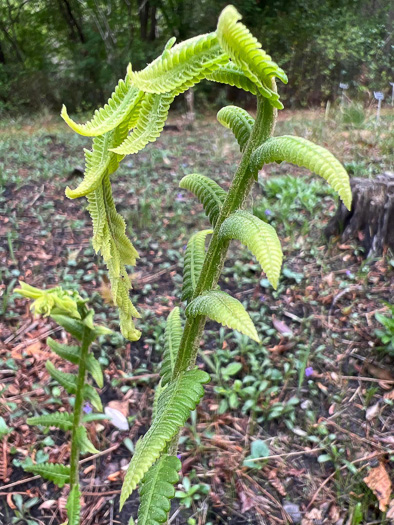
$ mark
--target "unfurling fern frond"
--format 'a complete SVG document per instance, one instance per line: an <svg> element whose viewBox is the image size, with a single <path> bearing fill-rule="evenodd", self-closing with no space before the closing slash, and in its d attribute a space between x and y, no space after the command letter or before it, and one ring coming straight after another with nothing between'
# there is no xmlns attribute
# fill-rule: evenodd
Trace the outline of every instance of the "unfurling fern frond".
<svg viewBox="0 0 394 525"><path fill-rule="evenodd" d="M182 301L189 301L192 297L196 287L203 265L205 257L205 243L207 235L212 234L214 230L204 230L193 235L188 242L185 254L184 261L182 296Z"/></svg>
<svg viewBox="0 0 394 525"><path fill-rule="evenodd" d="M140 89L147 93L153 93L160 94L174 91L178 92L180 87L184 91L191 87L228 60L219 43L215 33L210 33L192 38L180 43L175 46L165 50L163 54L147 66L144 70L137 72L133 72L129 66L128 74L131 82Z"/></svg>
<svg viewBox="0 0 394 525"><path fill-rule="evenodd" d="M246 335L255 341L260 342L257 332L251 319L242 304L236 299L224 292L220 291L208 291L197 297L186 307L186 317L206 316L213 320L218 322L223 325L236 330Z"/></svg>
<svg viewBox="0 0 394 525"><path fill-rule="evenodd" d="M129 130L135 126L139 116L143 98L142 91L127 114L125 118L115 129L93 139L92 150L85 150L85 169L84 178L77 188L73 190L68 187L66 189L66 196L72 199L84 196L97 189L105 175L110 175L116 171L124 155L119 155L109 150L119 146L126 138Z"/></svg>
<svg viewBox="0 0 394 525"><path fill-rule="evenodd" d="M143 149L149 142L155 142L160 135L164 127L165 122L167 118L169 109L174 97L174 93L167 93L163 94L150 94L146 95L142 102L137 123L131 134L117 147L109 150L121 155L134 154Z"/></svg>
<svg viewBox="0 0 394 525"><path fill-rule="evenodd" d="M138 513L138 525L158 525L166 523L168 513L171 507L171 500L175 494L175 490L174 486L179 480L179 475L178 473L181 468L181 462L176 456L163 455L147 472L142 481L140 491L140 505Z"/></svg>
<svg viewBox="0 0 394 525"><path fill-rule="evenodd" d="M40 476L56 484L60 488L69 482L70 474L70 467L62 464L48 463L40 463L42 464L28 465L23 467L26 472L30 472Z"/></svg>
<svg viewBox="0 0 394 525"><path fill-rule="evenodd" d="M88 209L91 215L93 223L93 246L96 252L100 251L108 268L113 301L120 311L120 322L122 334L129 340L134 341L139 339L140 333L133 324L132 317L141 317L128 296L132 285L124 265L134 265L138 254L125 233L125 220L117 213L113 197L109 177L105 176L99 188L88 195L89 204Z"/></svg>
<svg viewBox="0 0 394 525"><path fill-rule="evenodd" d="M202 204L206 215L208 216L210 222L214 227L227 194L218 184L211 179L203 175L197 174L190 174L183 177L179 184L179 188L190 190L199 200Z"/></svg>
<svg viewBox="0 0 394 525"><path fill-rule="evenodd" d="M61 115L70 128L81 135L88 136L97 136L102 135L116 128L127 116L131 108L138 103L139 98L144 94L140 90L132 85L127 76L125 81L120 80L107 104L102 108L96 110L92 119L88 122L84 124L77 124L69 117L65 106L62 107Z"/></svg>
<svg viewBox="0 0 394 525"><path fill-rule="evenodd" d="M277 77L287 84L287 77L283 70L274 62L272 61L270 56L262 50L261 45L243 24L239 21L242 17L234 7L229 5L222 12L219 18L217 33L218 39L222 47L236 65L242 69L247 77L257 86L261 95L269 99L271 104L278 109L282 109L283 105L279 100L279 96L272 88L272 78Z"/></svg>
<svg viewBox="0 0 394 525"><path fill-rule="evenodd" d="M257 95L258 91L257 87L245 74L242 69L237 66L232 62L229 61L228 63L220 67L213 72L207 75L206 78L207 80L225 84L238 88L251 93L254 95Z"/></svg>
<svg viewBox="0 0 394 525"><path fill-rule="evenodd" d="M220 227L219 238L228 240L236 239L245 244L257 259L266 274L269 281L275 289L277 288L283 256L280 241L274 228L253 215L243 210L239 210L227 218Z"/></svg>
<svg viewBox="0 0 394 525"><path fill-rule="evenodd" d="M74 485L71 490L67 499L66 507L68 520L68 525L80 525L80 515L81 505L80 501L81 495L79 488L79 485Z"/></svg>
<svg viewBox="0 0 394 525"><path fill-rule="evenodd" d="M218 121L225 127L232 131L240 147L241 152L243 151L249 139L255 120L246 110L236 106L228 106L223 108L218 112L217 117Z"/></svg>
<svg viewBox="0 0 394 525"><path fill-rule="evenodd" d="M318 175L324 178L333 189L337 192L347 208L350 211L352 196L348 174L340 162L326 149L303 138L294 136L282 136L272 138L268 140L254 152L251 158L250 165L256 172L266 163L286 161L301 167L307 168Z"/></svg>
<svg viewBox="0 0 394 525"><path fill-rule="evenodd" d="M134 454L124 480L120 501L121 508L127 499L148 470L160 456L167 444L177 433L180 428L184 425L191 413L196 407L204 393L203 385L209 381L209 375L202 370L194 369L181 374L166 387L159 397L156 417L147 433L137 443Z"/></svg>
<svg viewBox="0 0 394 525"><path fill-rule="evenodd" d="M27 424L32 425L39 425L47 427L55 427L64 431L71 430L73 425L73 415L66 412L55 412L51 414L47 414L39 416L35 416L27 419Z"/></svg>
<svg viewBox="0 0 394 525"><path fill-rule="evenodd" d="M164 349L163 358L160 371L160 374L162 378L161 384L163 386L168 383L171 379L182 335L182 325L180 317L180 311L178 307L175 307L167 317L164 339Z"/></svg>

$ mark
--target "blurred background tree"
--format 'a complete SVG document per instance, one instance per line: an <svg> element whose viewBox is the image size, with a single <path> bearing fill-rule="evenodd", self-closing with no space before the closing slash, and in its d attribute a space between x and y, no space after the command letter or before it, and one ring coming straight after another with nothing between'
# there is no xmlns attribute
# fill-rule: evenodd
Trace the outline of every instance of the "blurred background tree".
<svg viewBox="0 0 394 525"><path fill-rule="evenodd" d="M140 69L158 54L167 40L174 35L180 41L202 32L214 30L220 10L231 1L223 0L0 0L0 111L40 110L44 107L58 111L63 101L73 111L89 109L106 101L116 80L125 75L126 65L131 61L134 69ZM264 47L287 73L291 82L291 88L281 86L281 95L289 107L297 103L305 106L321 104L337 96L339 82L349 83L352 95L379 89L390 93L389 83L394 67L393 36L394 4L384 0L233 0L232 2L243 15L247 26L258 36ZM201 99L215 104L214 94L218 92L205 86L196 95Z"/></svg>

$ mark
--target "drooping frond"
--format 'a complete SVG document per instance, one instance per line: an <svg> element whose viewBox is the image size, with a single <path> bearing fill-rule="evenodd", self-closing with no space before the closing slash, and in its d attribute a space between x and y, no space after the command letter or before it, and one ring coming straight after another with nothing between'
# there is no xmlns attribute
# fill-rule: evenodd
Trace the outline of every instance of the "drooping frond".
<svg viewBox="0 0 394 525"><path fill-rule="evenodd" d="M64 431L72 430L73 418L73 414L65 412L54 412L54 413L37 416L32 417L27 419L27 424L32 425L41 425L47 427L55 427Z"/></svg>
<svg viewBox="0 0 394 525"><path fill-rule="evenodd" d="M60 488L69 482L70 474L70 467L62 464L48 463L43 463L41 464L29 465L23 467L26 472L30 472L45 478L54 483Z"/></svg>
<svg viewBox="0 0 394 525"><path fill-rule="evenodd" d="M96 383L99 388L103 388L104 381L103 374L101 366L99 362L93 355L89 354L87 357L86 363L86 367L88 371Z"/></svg>
<svg viewBox="0 0 394 525"><path fill-rule="evenodd" d="M267 141L252 154L250 165L256 171L262 168L263 164L275 161L278 162L284 161L289 162L298 166L307 168L318 175L324 178L333 189L337 191L345 205L350 211L352 196L348 174L340 162L326 149L303 138L294 136L282 136L272 138Z"/></svg>
<svg viewBox="0 0 394 525"><path fill-rule="evenodd" d="M211 73L206 76L207 80L225 84L236 87L245 91L252 93L253 95L257 95L258 91L257 87L245 74L242 69L235 65L233 62L229 61L228 63L221 66L217 69Z"/></svg>
<svg viewBox="0 0 394 525"><path fill-rule="evenodd" d="M218 184L211 179L203 175L197 174L189 174L182 178L179 184L180 188L189 190L197 197L202 204L205 212L209 219L210 223L214 226L218 217L227 194Z"/></svg>
<svg viewBox="0 0 394 525"><path fill-rule="evenodd" d="M180 317L180 311L178 307L175 307L170 313L167 318L164 339L164 348L163 359L161 365L160 374L162 377L161 385L163 386L168 383L171 379L182 335L182 325Z"/></svg>
<svg viewBox="0 0 394 525"><path fill-rule="evenodd" d="M144 70L137 72L133 72L129 66L128 74L132 83L144 92L160 94L179 90L181 87L183 92L198 82L220 66L228 61L228 58L223 51L219 43L215 33L210 33L191 38L164 51L164 53L147 66Z"/></svg>
<svg viewBox="0 0 394 525"><path fill-rule="evenodd" d="M179 480L179 475L178 473L181 468L181 461L175 456L163 455L148 471L145 475L142 481L140 491L140 505L138 513L138 525L158 525L166 523L168 513L171 507L171 500L175 494L175 490L174 486Z"/></svg>
<svg viewBox="0 0 394 525"><path fill-rule="evenodd" d="M92 405L97 411L102 412L103 409L100 397L96 389L89 384L85 384L83 389L84 399L90 401Z"/></svg>
<svg viewBox="0 0 394 525"><path fill-rule="evenodd" d="M225 127L232 131L240 147L241 152L243 151L250 136L255 120L246 110L236 106L228 106L223 108L218 112L217 117L218 121Z"/></svg>
<svg viewBox="0 0 394 525"><path fill-rule="evenodd" d="M234 62L257 87L261 95L269 99L271 104L278 109L282 109L283 105L279 100L279 96L272 88L272 78L277 77L287 84L287 77L283 70L274 62L272 61L270 56L262 50L261 45L258 41L240 21L242 17L234 7L229 5L222 12L219 18L217 30L218 39L221 45L224 50Z"/></svg>
<svg viewBox="0 0 394 525"><path fill-rule="evenodd" d="M149 142L155 142L160 135L164 127L165 122L167 118L169 109L174 97L174 93L166 93L164 94L150 94L146 95L142 102L137 124L131 134L117 147L110 150L118 154L123 155L134 154L143 149Z"/></svg>
<svg viewBox="0 0 394 525"><path fill-rule="evenodd" d="M98 452L98 451L94 446L92 442L90 441L88 437L86 428L83 426L79 426L75 434L75 438L77 442L80 449L81 453L92 453L94 454Z"/></svg>
<svg viewBox="0 0 394 525"><path fill-rule="evenodd" d="M67 499L66 507L68 520L68 525L80 525L80 515L81 505L80 501L81 495L79 488L79 485L74 485L71 490Z"/></svg>
<svg viewBox="0 0 394 525"><path fill-rule="evenodd" d="M194 369L181 374L164 389L159 398L156 417L147 433L138 441L123 484L120 502L121 507L149 469L160 456L167 444L177 433L179 429L183 427L190 414L196 407L204 393L203 385L209 381L209 375L202 370Z"/></svg>
<svg viewBox="0 0 394 525"><path fill-rule="evenodd" d="M277 288L283 256L279 239L274 228L257 217L243 210L239 210L228 217L221 226L219 233L220 239L237 239L247 246L261 265L269 281L275 289Z"/></svg>
<svg viewBox="0 0 394 525"><path fill-rule="evenodd" d="M184 261L182 296L182 301L189 301L192 297L198 281L205 258L205 243L207 235L212 234L214 230L204 230L193 235L188 242L185 254Z"/></svg>
<svg viewBox="0 0 394 525"><path fill-rule="evenodd" d="M116 171L124 155L119 155L110 150L119 146L126 138L129 130L135 126L138 119L144 93L140 92L135 102L131 107L125 118L115 129L93 139L92 150L85 150L85 169L84 178L77 188L73 190L68 187L66 189L66 196L72 199L84 196L97 189L105 175L110 175Z"/></svg>
<svg viewBox="0 0 394 525"><path fill-rule="evenodd" d="M92 119L84 124L78 124L69 117L65 106L62 107L61 115L70 128L81 135L88 136L97 136L102 135L116 128L121 122L125 120L130 111L137 103L142 94L139 89L132 85L127 76L125 81L121 79L116 87L114 92L108 102L103 108L96 110Z"/></svg>
<svg viewBox="0 0 394 525"><path fill-rule="evenodd" d="M208 291L197 297L186 307L186 317L206 316L213 320L218 322L223 325L236 330L246 335L255 341L260 342L257 332L251 319L242 304L236 299L224 292L220 291Z"/></svg>
<svg viewBox="0 0 394 525"><path fill-rule="evenodd" d="M138 256L137 252L126 235L125 231L126 227L124 219L117 213L108 176L106 175L98 189L88 195L89 204L88 208L93 222L93 246L96 252L100 251L108 268L113 301L120 311L120 322L122 334L129 340L134 341L139 339L140 333L133 324L132 317L141 317L131 302L129 295L131 284L125 265L134 265Z"/></svg>

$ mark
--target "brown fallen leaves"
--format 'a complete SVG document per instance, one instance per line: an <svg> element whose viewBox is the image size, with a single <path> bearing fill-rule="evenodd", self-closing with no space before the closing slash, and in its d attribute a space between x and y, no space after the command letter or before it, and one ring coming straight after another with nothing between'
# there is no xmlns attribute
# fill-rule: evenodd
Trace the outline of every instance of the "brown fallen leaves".
<svg viewBox="0 0 394 525"><path fill-rule="evenodd" d="M372 468L367 476L363 480L369 488L373 491L377 498L379 503L379 508L382 512L386 511L389 503L392 487L390 478L382 462L378 467Z"/></svg>

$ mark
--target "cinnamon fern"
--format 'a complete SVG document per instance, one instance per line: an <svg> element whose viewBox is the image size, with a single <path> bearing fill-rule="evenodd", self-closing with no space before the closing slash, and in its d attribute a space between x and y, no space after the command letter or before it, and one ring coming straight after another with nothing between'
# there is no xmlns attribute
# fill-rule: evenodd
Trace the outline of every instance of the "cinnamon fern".
<svg viewBox="0 0 394 525"><path fill-rule="evenodd" d="M175 44L175 38L169 40L162 54L140 71L128 67L126 79L119 82L107 104L96 112L87 124L76 124L63 108L62 117L77 133L94 137L91 150L85 152L86 166L84 178L75 189L67 188L66 193L69 198L86 197L93 224L93 247L102 257L108 269L113 302L118 307L121 331L132 342L142 335L133 322L140 315L130 299L131 284L128 267L136 265L138 253L126 235L126 223L116 210L112 189L111 177L127 154L137 154L159 137L164 128L171 105L176 96L203 80L234 86L255 95L257 102L257 113L255 119L242 108L229 105L218 112L218 121L233 132L241 151L241 160L228 192L208 176L194 173L186 175L179 183L180 187L193 193L201 204L212 227L199 231L190 238L185 252L182 297L186 320L183 327L180 314L182 306L175 306L168 317L164 334L161 376L153 401L153 419L151 427L137 443L124 480L121 496L121 507L139 484L141 503L138 518L139 525L155 525L167 522L175 484L179 480L180 461L175 457L179 433L204 394L203 385L209 381L209 375L194 366L206 320L210 319L246 335L259 344L259 336L250 316L241 302L217 287L230 244L234 241L242 242L256 258L274 289L278 286L283 257L280 242L274 228L244 209L248 194L264 163L285 161L308 168L324 178L337 192L348 208L352 204L349 179L342 165L325 149L299 137L273 137L277 110L283 108L276 85L276 79L287 82L286 74L270 56L242 22L240 13L230 4L220 14L216 31ZM70 525L79 525L80 491L76 474L78 465L76 458L81 450L92 454L96 447L90 442L85 428L79 424L90 420L74 414L85 399L100 410L101 402L96 389L76 375L65 373L48 362L47 368L51 376L76 398L74 413L37 414L29 419L30 423L72 432L73 451L70 466L36 465L30 468L61 484L70 483L71 489L67 504ZM36 292L26 286L22 291L35 302L40 313L51 312L53 319L66 329L80 344L68 346L50 339L49 344L53 351L91 376L98 386L103 385L103 375L96 359L86 350L101 331L93 323L91 314L70 303L67 296L48 293L38 297Z"/></svg>

